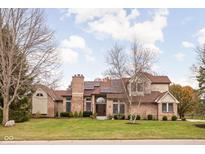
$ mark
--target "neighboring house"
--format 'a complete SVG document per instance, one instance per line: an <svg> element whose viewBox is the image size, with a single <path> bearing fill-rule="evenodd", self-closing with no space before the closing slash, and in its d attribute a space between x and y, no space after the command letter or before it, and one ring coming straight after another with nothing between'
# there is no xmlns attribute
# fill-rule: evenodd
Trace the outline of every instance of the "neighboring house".
<svg viewBox="0 0 205 154"><path fill-rule="evenodd" d="M37 91L33 94L33 98L32 105L33 105L32 114L39 113L48 117L54 117L61 112L72 112L89 111L96 112L98 116L107 116L122 113L127 117L129 113L128 108L129 110L128 104L129 105L125 98L126 98L122 91L122 87L121 80L117 79L112 79L106 78L102 80L88 81L84 81L84 76L79 74L73 76L70 88L66 90L57 90L55 91L44 86L38 86ZM177 104L179 103L173 95L169 91L169 85L171 82L167 76L155 76L148 73L142 73L135 77L123 79L126 83L130 95L133 101L131 109L131 113L140 115L142 118L146 118L149 113L156 119L162 119L163 116L167 116L169 120L173 115L177 115ZM138 102L140 102L141 106L137 106Z"/></svg>

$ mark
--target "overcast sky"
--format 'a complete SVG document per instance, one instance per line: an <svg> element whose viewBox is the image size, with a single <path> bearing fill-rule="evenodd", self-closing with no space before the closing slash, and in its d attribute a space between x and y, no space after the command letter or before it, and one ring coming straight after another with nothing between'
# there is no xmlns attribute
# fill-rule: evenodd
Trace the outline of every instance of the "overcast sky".
<svg viewBox="0 0 205 154"><path fill-rule="evenodd" d="M179 83L183 85L190 85L196 87L197 83L192 78L191 66L196 63L196 55L194 48L205 42L205 20L204 20L205 9L46 9L45 12L48 24L55 32L55 36L57 43L57 49L60 55L62 66L63 76L61 88L65 88L69 85L73 75L79 73L84 75L86 80L93 80L98 77L103 77L103 74L106 68L105 57L107 50L111 48L114 43L117 42L125 48L125 52L130 50L129 43L134 37L143 42L148 47L153 49L158 55L158 61L153 65L152 69L162 75L168 75L172 82Z"/></svg>

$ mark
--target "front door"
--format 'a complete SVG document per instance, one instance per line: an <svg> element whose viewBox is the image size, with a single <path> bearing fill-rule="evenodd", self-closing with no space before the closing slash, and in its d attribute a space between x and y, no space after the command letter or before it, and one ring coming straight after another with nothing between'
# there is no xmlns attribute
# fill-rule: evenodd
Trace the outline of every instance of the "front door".
<svg viewBox="0 0 205 154"><path fill-rule="evenodd" d="M96 104L96 110L97 116L106 116L106 104Z"/></svg>

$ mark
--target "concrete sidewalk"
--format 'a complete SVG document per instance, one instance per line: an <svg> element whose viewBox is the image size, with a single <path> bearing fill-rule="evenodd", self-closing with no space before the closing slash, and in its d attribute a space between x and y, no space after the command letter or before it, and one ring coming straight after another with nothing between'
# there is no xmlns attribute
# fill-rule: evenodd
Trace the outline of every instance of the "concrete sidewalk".
<svg viewBox="0 0 205 154"><path fill-rule="evenodd" d="M205 145L205 140L64 140L66 141L60 140L62 141L0 141L0 145Z"/></svg>

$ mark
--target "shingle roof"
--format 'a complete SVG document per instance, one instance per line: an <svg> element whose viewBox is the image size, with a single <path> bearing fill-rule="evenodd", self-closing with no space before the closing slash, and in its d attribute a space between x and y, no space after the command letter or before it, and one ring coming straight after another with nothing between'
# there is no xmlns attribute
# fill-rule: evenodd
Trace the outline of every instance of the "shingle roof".
<svg viewBox="0 0 205 154"><path fill-rule="evenodd" d="M100 86L100 82L98 81L85 81L84 84L84 89L89 89L87 90L91 89L95 89L93 88L98 86L99 87Z"/></svg>
<svg viewBox="0 0 205 154"><path fill-rule="evenodd" d="M53 100L58 101L62 101L62 97L60 95L56 94L54 90L44 85L37 85L35 86L36 90L38 88L40 88L48 94Z"/></svg>
<svg viewBox="0 0 205 154"><path fill-rule="evenodd" d="M169 76L155 76L151 74L144 72L143 73L144 75L151 80L152 84L158 83L159 84L170 84L171 82L168 77Z"/></svg>
<svg viewBox="0 0 205 154"><path fill-rule="evenodd" d="M72 94L72 93L71 89L66 89L68 90L55 90L55 93L60 96L71 96Z"/></svg>

